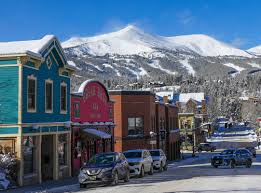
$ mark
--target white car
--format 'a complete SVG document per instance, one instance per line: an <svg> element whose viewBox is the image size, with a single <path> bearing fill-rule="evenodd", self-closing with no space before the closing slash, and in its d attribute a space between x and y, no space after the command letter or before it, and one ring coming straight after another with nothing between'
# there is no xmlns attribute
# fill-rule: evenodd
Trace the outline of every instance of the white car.
<svg viewBox="0 0 261 193"><path fill-rule="evenodd" d="M164 154L163 150L159 149L155 149L153 150L149 150L153 160L153 164L154 168L155 169L160 171L167 170L167 159L165 153Z"/></svg>
<svg viewBox="0 0 261 193"><path fill-rule="evenodd" d="M153 164L153 160L148 150L130 150L123 152L123 153L127 159L129 164L130 172L131 175L142 177L147 173L151 175L154 173Z"/></svg>

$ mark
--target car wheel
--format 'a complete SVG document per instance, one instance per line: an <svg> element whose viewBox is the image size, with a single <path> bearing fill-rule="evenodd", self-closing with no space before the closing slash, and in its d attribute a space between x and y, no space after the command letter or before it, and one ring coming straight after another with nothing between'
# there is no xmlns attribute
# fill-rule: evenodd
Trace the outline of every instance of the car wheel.
<svg viewBox="0 0 261 193"><path fill-rule="evenodd" d="M247 161L246 164L246 168L250 168L252 166L252 162L251 161Z"/></svg>
<svg viewBox="0 0 261 193"><path fill-rule="evenodd" d="M140 171L140 175L139 176L140 178L144 177L145 174L144 167L142 164Z"/></svg>
<svg viewBox="0 0 261 193"><path fill-rule="evenodd" d="M117 185L119 182L119 178L118 173L116 170L114 173L114 178L112 184L113 185Z"/></svg>
<svg viewBox="0 0 261 193"><path fill-rule="evenodd" d="M203 151L200 149L197 151L200 153Z"/></svg>
<svg viewBox="0 0 261 193"><path fill-rule="evenodd" d="M87 185L85 184L81 184L80 182L80 188L86 188Z"/></svg>
<svg viewBox="0 0 261 193"><path fill-rule="evenodd" d="M149 175L153 175L154 172L153 165L151 165L149 173Z"/></svg>
<svg viewBox="0 0 261 193"><path fill-rule="evenodd" d="M167 163L165 163L164 167L164 171L167 171Z"/></svg>
<svg viewBox="0 0 261 193"><path fill-rule="evenodd" d="M229 164L230 169L231 168L235 168L235 164L234 160L231 160Z"/></svg>
<svg viewBox="0 0 261 193"><path fill-rule="evenodd" d="M213 165L214 168L218 168L218 166L217 165Z"/></svg>
<svg viewBox="0 0 261 193"><path fill-rule="evenodd" d="M130 178L130 174L129 170L128 170L125 177L124 182L129 182Z"/></svg>
<svg viewBox="0 0 261 193"><path fill-rule="evenodd" d="M162 172L163 170L163 163L161 162L159 171Z"/></svg>

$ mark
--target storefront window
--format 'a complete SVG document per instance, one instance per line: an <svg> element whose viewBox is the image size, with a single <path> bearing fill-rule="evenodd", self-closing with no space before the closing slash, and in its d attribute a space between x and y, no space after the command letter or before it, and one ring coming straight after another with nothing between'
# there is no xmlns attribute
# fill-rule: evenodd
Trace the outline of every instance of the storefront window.
<svg viewBox="0 0 261 193"><path fill-rule="evenodd" d="M58 149L59 165L67 165L67 149L68 145L67 138L67 134L62 134L58 136L60 137L59 138Z"/></svg>
<svg viewBox="0 0 261 193"><path fill-rule="evenodd" d="M23 147L24 163L24 174L34 173L34 164L35 148L35 136L28 136L23 138Z"/></svg>
<svg viewBox="0 0 261 193"><path fill-rule="evenodd" d="M74 114L75 118L80 118L80 104L77 102L75 102L74 105Z"/></svg>
<svg viewBox="0 0 261 193"><path fill-rule="evenodd" d="M143 118L141 117L137 117L133 118L128 118L128 135L143 135L144 128L143 127Z"/></svg>

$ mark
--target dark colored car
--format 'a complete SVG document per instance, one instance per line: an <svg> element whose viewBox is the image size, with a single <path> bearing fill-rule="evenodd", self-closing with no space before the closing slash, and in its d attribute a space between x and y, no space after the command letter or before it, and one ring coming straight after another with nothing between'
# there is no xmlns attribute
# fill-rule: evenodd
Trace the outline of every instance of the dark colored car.
<svg viewBox="0 0 261 193"><path fill-rule="evenodd" d="M252 153L253 157L256 157L256 149L253 147L246 147L246 149L247 149Z"/></svg>
<svg viewBox="0 0 261 193"><path fill-rule="evenodd" d="M127 160L123 154L121 153L115 152L111 152L109 153L105 153L97 154L90 159L85 166L81 168L78 178L80 185L80 187L85 187L89 184L98 184L96 183L108 184L117 185L119 181L119 180L123 180L126 182L128 182L130 178L129 165Z"/></svg>
<svg viewBox="0 0 261 193"><path fill-rule="evenodd" d="M250 168L252 165L252 155L250 151L246 149L227 149L229 150L225 150L218 155L212 157L211 160L211 165L216 168L220 166L230 166L228 167L233 168L236 166L240 166L244 165L248 168Z"/></svg>
<svg viewBox="0 0 261 193"><path fill-rule="evenodd" d="M200 143L197 148L197 150L198 152L207 151L207 152L210 151L212 152L216 150L216 147L212 145L209 143Z"/></svg>

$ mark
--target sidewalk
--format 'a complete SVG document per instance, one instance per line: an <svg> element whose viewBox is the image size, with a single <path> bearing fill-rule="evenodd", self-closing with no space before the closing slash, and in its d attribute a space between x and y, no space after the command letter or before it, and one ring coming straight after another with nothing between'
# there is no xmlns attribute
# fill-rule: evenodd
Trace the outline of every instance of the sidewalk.
<svg viewBox="0 0 261 193"><path fill-rule="evenodd" d="M60 187L69 186L74 185L78 183L78 181L77 177L71 177L66 179L55 181L50 181L44 182L41 184L34 185L21 187L14 189L7 190L3 191L0 191L0 193L4 192L9 193L23 193L40 192L47 192L47 190Z"/></svg>

